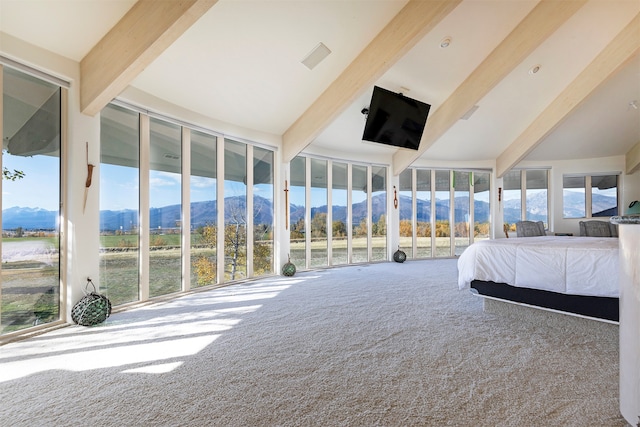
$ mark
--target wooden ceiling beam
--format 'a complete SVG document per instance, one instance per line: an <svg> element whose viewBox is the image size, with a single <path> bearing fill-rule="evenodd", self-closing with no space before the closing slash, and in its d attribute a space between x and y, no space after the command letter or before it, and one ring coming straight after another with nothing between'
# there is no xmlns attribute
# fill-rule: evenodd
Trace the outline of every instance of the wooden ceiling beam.
<svg viewBox="0 0 640 427"><path fill-rule="evenodd" d="M632 174L640 170L640 142L639 142L627 152L625 158L626 168L626 174Z"/></svg>
<svg viewBox="0 0 640 427"><path fill-rule="evenodd" d="M466 113L543 42L584 5L586 1L570 1L542 0L532 10L504 40L498 45L437 110L430 115L420 143L419 149L415 151L399 150L393 155L393 173L397 175L409 166L422 155Z"/></svg>
<svg viewBox="0 0 640 427"><path fill-rule="evenodd" d="M523 159L573 111L600 85L640 52L640 12L631 21L576 78L561 93L529 126L523 133L518 136L496 160L496 174L499 179Z"/></svg>
<svg viewBox="0 0 640 427"><path fill-rule="evenodd" d="M173 1L139 0L123 17L93 48L80 62L80 95L81 111L85 114L93 116L124 90L130 82L215 4L218 0L177 0Z"/></svg>
<svg viewBox="0 0 640 427"><path fill-rule="evenodd" d="M283 160L288 163L306 147L365 90L369 88L406 53L414 46L462 1L460 0L444 0L432 1L410 0L405 6L340 75L292 125L283 133Z"/></svg>

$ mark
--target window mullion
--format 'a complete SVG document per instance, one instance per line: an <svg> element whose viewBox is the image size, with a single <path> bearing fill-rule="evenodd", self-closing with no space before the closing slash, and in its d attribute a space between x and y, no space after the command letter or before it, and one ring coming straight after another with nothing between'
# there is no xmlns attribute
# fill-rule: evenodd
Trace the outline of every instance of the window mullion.
<svg viewBox="0 0 640 427"><path fill-rule="evenodd" d="M332 217L333 211L333 200L332 196L333 190L333 162L329 159L327 162L327 208L326 223L327 237L327 265L331 267L333 263L332 261L333 257L332 253L333 245L333 226L332 228L333 221Z"/></svg>
<svg viewBox="0 0 640 427"><path fill-rule="evenodd" d="M149 177L150 171L150 119L148 115L140 114L140 163L139 178L140 182L139 203L139 248L140 252L139 265L139 297L140 301L145 301L149 299L149 264L150 222L150 181Z"/></svg>
<svg viewBox="0 0 640 427"><path fill-rule="evenodd" d="M216 237L216 250L217 284L223 283L225 279L225 265L224 261L225 257L224 241L225 223L224 183L225 179L225 137L218 137L216 150L217 154L216 159L217 164L216 197L217 218Z"/></svg>
<svg viewBox="0 0 640 427"><path fill-rule="evenodd" d="M585 177L585 218L592 218L592 178L590 174Z"/></svg>
<svg viewBox="0 0 640 427"><path fill-rule="evenodd" d="M250 278L254 276L254 264L253 260L254 252L254 199L253 195L254 173L254 150L252 145L246 145L246 210L245 214L246 218L246 272L246 277Z"/></svg>
<svg viewBox="0 0 640 427"><path fill-rule="evenodd" d="M191 130L186 127L182 127L182 151L181 156L182 162L181 166L182 172L182 216L181 220L182 228L181 233L182 245L182 290L186 291L191 288L191 246L190 242L191 236L190 230L191 230L190 178L191 174Z"/></svg>

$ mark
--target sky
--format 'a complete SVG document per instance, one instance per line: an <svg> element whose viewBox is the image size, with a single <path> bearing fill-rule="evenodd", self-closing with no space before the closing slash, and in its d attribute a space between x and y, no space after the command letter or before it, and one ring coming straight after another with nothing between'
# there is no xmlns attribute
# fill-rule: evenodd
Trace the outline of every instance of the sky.
<svg viewBox="0 0 640 427"><path fill-rule="evenodd" d="M3 166L11 171L16 170L24 172L24 178L13 181L3 180L2 185L2 209L18 206L22 207L41 208L56 212L59 208L59 188L60 184L59 177L59 161L57 157L47 156L36 156L32 157L14 156L3 152L2 159Z"/></svg>

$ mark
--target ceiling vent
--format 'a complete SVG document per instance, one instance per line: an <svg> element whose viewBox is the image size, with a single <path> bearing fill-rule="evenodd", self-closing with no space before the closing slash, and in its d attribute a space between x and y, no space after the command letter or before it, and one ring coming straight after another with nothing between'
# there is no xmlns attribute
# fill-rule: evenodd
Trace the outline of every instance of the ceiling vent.
<svg viewBox="0 0 640 427"><path fill-rule="evenodd" d="M325 45L323 43L319 43L301 62L310 70L314 69L315 67L331 53L330 49Z"/></svg>

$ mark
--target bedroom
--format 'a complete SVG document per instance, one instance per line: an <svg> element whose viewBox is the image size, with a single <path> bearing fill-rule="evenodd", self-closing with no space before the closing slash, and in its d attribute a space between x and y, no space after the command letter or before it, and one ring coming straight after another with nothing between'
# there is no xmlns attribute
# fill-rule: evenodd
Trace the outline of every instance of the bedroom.
<svg viewBox="0 0 640 427"><path fill-rule="evenodd" d="M399 175L408 165L417 170L491 171L491 237L502 237L503 212L498 199L498 189L504 188L502 174L513 168L548 170L548 227L553 232L578 233L578 219L563 217L563 182L564 176L618 174L618 208L640 199L638 111L632 102L639 100L637 48L622 44L633 52L602 76L588 66L601 52L612 55L608 46L638 12L637 1L579 2L548 19L550 9L535 15L536 8L554 8L553 2L445 2L440 13L418 21L401 13L396 25L416 30L413 40L397 37L374 39L407 3L403 1L361 2L254 2L244 1L194 2L202 17L190 27L179 19L182 12L173 11L175 41L164 40L155 31L160 25L152 5L138 27L148 43L159 38L161 47L143 52L141 63L125 56L127 41L115 40L114 57L100 58L102 66L83 61L101 39L127 12L135 1L47 2L1 1L1 55L6 69L25 66L68 83L67 150L62 158L66 172L61 181L65 238L63 243L62 284L63 321L69 318L70 305L81 296L87 277L95 278L100 274L100 195L98 188L106 168L101 168L101 111L114 97L143 115L173 119L195 131L236 138L239 142L275 153L272 168L274 236L272 272L287 261L291 243L286 222L284 183L293 179L290 162L296 156L364 167L367 175L382 165L386 170L387 221L384 251L388 260L400 243L398 215L393 207L393 188L400 185ZM433 104L419 152L400 150L361 141L364 118L361 110L368 105L374 83ZM311 71L299 62L322 41L332 52ZM144 286L134 295L145 301L154 291L148 289L148 266L142 262L137 271ZM189 289L188 273L175 278L172 290ZM357 57L370 42L377 50L366 61ZM87 163L95 166L93 185L86 187ZM370 259L374 237L365 237L365 256ZM559 95L586 102L552 104ZM330 265L331 239L326 239L325 257ZM296 262L302 271L310 261L305 249L304 259ZM458 120L476 105L480 106L467 120ZM218 156L218 174L225 169L224 156ZM116 71L116 59L125 60L124 71ZM525 133L529 125L537 125L537 136ZM591 91L580 85L581 76L595 88ZM518 147L532 149L523 157L514 152ZM526 51L517 51L524 40L530 43ZM141 216L152 206L138 205ZM328 206L333 196L324 186ZM225 191L218 179L218 194ZM224 268L216 276L224 278Z"/></svg>
<svg viewBox="0 0 640 427"><path fill-rule="evenodd" d="M66 149L61 160L65 171L57 193L64 207L61 295L63 322L83 290L87 278L100 275L100 197L110 190L101 186L101 111L114 97L143 116L167 118L200 132L235 137L255 152L272 151L273 218L272 271L278 271L291 250L285 205L284 182L293 179L290 161L297 156L349 166L350 173L364 165L365 179L384 166L387 221L383 258L389 260L400 243L400 219L393 206L394 186L401 186L400 175L409 165L413 170L490 172L490 237L501 238L504 212L498 192L507 189L502 176L510 171L545 170L548 174L548 225L550 232L578 233L578 218L564 218L563 186L565 177L616 175L619 210L640 197L639 110L637 36L630 41L616 39L628 23L637 23L638 3L633 1L559 3L494 1L430 2L425 11L418 2L253 2L211 1L195 2L189 18L202 15L194 24L179 19L185 11L165 10L140 1L141 14L149 17L138 26L141 48L134 57L124 55L128 41L116 38L103 58L95 46L136 2L132 1L49 2L1 0L1 49L3 69L35 74L64 87ZM361 111L368 106L374 83L432 104L419 151L399 150L361 140L365 117ZM332 52L312 70L299 62L322 41ZM150 272L145 262L135 272L143 284L135 296L143 301L155 294L147 288ZM175 278L172 290L189 289L188 273ZM365 260L370 260L374 236L365 236ZM5 141L20 126L3 123ZM93 185L87 186L87 164L95 165ZM163 24L177 40L167 40L157 31ZM325 238L327 266L331 264L332 241ZM225 170L225 156L218 156L218 172ZM327 205L332 206L327 182L323 182ZM175 18L176 24L159 20L155 14ZM384 26L390 23L403 29L395 34ZM311 264L305 248L301 269ZM400 13L406 5L422 13ZM156 47L145 52L143 44L156 41ZM139 205L142 216L155 206ZM98 66L82 60L97 55ZM180 154L164 152L168 161ZM20 86L5 86L3 91L12 91ZM593 60L606 66L591 67Z"/></svg>

